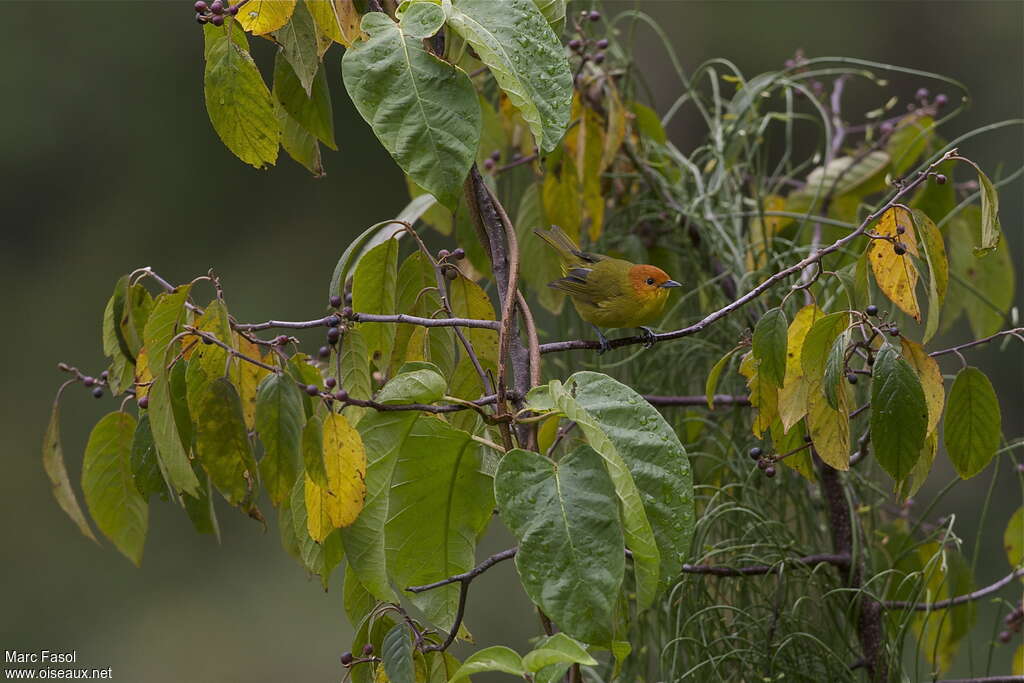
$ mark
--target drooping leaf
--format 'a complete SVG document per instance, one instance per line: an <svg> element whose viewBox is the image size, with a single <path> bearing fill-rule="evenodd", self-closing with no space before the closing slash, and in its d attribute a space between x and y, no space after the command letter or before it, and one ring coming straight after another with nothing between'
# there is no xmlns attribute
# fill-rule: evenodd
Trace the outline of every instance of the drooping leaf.
<svg viewBox="0 0 1024 683"><path fill-rule="evenodd" d="M204 393L195 420L196 454L215 485L230 503L238 505L251 498L256 482L256 467L238 393L229 379L221 377L211 382Z"/></svg>
<svg viewBox="0 0 1024 683"><path fill-rule="evenodd" d="M363 400L371 399L372 393L372 381L369 358L369 353L360 330L355 327L346 331L341 341L341 356L340 360L341 374L338 378L339 386L348 392L351 397ZM357 425L366 409L358 406L350 405L344 409L345 416L353 425Z"/></svg>
<svg viewBox="0 0 1024 683"><path fill-rule="evenodd" d="M42 452L43 465L52 487L53 494L62 510L66 513L86 537L96 542L95 537L85 518L69 479L64 460L60 435L59 412L59 404L56 399L53 404L51 415L44 438Z"/></svg>
<svg viewBox="0 0 1024 683"><path fill-rule="evenodd" d="M922 342L927 343L938 329L941 309L947 292L949 275L949 267L942 235L933 221L920 210L914 209L912 214L917 234L921 240L929 270L928 291L929 297L928 314Z"/></svg>
<svg viewBox="0 0 1024 683"><path fill-rule="evenodd" d="M950 390L946 407L943 433L946 450L955 469L962 479L967 479L981 472L996 454L1002 437L1001 414L998 399L988 377L980 370L974 367L965 367L957 375Z"/></svg>
<svg viewBox="0 0 1024 683"><path fill-rule="evenodd" d="M850 452L849 389L845 383L840 383L836 388L837 408L831 408L822 388L821 380L809 381L807 393L807 428L817 453L826 464L835 469L844 471L849 469Z"/></svg>
<svg viewBox="0 0 1024 683"><path fill-rule="evenodd" d="M590 655L582 644L561 632L545 638L538 642L537 647L523 657L523 666L529 671L536 673L553 664L571 664L576 663L589 666L595 666L599 663Z"/></svg>
<svg viewBox="0 0 1024 683"><path fill-rule="evenodd" d="M383 667L389 683L415 683L415 675L413 659L413 644L405 623L399 623L388 632L383 639L381 656L383 661Z"/></svg>
<svg viewBox="0 0 1024 683"><path fill-rule="evenodd" d="M736 346L716 362L709 373L705 383L705 393L708 409L713 411L714 407L714 397L721 374L735 353L741 348Z"/></svg>
<svg viewBox="0 0 1024 683"><path fill-rule="evenodd" d="M289 22L273 34L274 41L282 46L277 58L285 59L300 82L307 95L311 95L313 80L320 66L316 38L316 24L305 3L299 0L296 5Z"/></svg>
<svg viewBox="0 0 1024 683"><path fill-rule="evenodd" d="M1024 564L1024 506L1018 508L1011 517L1004 532L1004 547L1008 561L1011 567L1017 567Z"/></svg>
<svg viewBox="0 0 1024 683"><path fill-rule="evenodd" d="M394 511L386 526L388 571L394 583L401 587L424 584L467 571L475 565L474 553L476 540L490 520L494 506L492 478L484 471L480 448L467 433L452 427L441 420L424 418L415 423L402 446L392 478L390 506ZM446 630L451 629L458 606L460 590L458 583L418 594L406 594L410 601L423 612L429 622Z"/></svg>
<svg viewBox="0 0 1024 683"><path fill-rule="evenodd" d="M906 361L913 367L917 374L925 396L928 412L928 424L927 433L932 434L940 421L944 405L945 395L943 377L936 361L925 350L921 345L905 337L901 337L902 354Z"/></svg>
<svg viewBox="0 0 1024 683"><path fill-rule="evenodd" d="M499 465L495 478L495 496L502 518L520 542L515 561L524 587L532 600L567 633L590 643L605 644L611 640L611 624L616 598L624 576L624 544L622 528L617 513L615 489L601 458L593 448L582 446L555 463L536 453L517 449L506 454Z"/></svg>
<svg viewBox="0 0 1024 683"><path fill-rule="evenodd" d="M499 4L486 0L453 0L447 24L471 45L489 69L513 106L521 113L542 152L551 152L560 141L569 123L572 92L572 78L564 51L558 38L549 26L544 16L532 0L509 0Z"/></svg>
<svg viewBox="0 0 1024 683"><path fill-rule="evenodd" d="M361 313L382 314L394 314L396 293L398 241L390 239L373 248L360 261L355 270L352 292L353 309ZM377 323L360 323L360 331L366 344L368 356L380 367L386 368L395 338L395 328L393 324Z"/></svg>
<svg viewBox="0 0 1024 683"><path fill-rule="evenodd" d="M193 460L192 465L193 472L200 482L199 489L197 495L193 496L183 492L180 497L189 518L195 530L201 534L212 534L220 543L220 531L214 507L213 488L209 475L203 471L199 463Z"/></svg>
<svg viewBox="0 0 1024 683"><path fill-rule="evenodd" d="M309 482L308 477L299 477L288 500L282 504L278 519L282 525L289 520L291 524L291 529L281 529L283 541L287 541L297 553L297 558L310 573L320 576L322 585L327 589L331 573L340 563L344 556L344 552L339 531L329 532L319 543L310 535L309 528L310 522L306 502L306 488Z"/></svg>
<svg viewBox="0 0 1024 683"><path fill-rule="evenodd" d="M153 439L148 414L143 413L138 422L132 443L130 456L132 475L137 489L144 500L148 501L150 495L156 493L166 498L168 489L161 472Z"/></svg>
<svg viewBox="0 0 1024 683"><path fill-rule="evenodd" d="M96 525L118 549L136 565L140 565L148 523L148 506L136 488L131 471L131 447L136 424L135 418L124 412L113 412L103 417L92 430L85 451L82 475L82 486L87 506Z"/></svg>
<svg viewBox="0 0 1024 683"><path fill-rule="evenodd" d="M778 416L778 399L779 391L775 386L762 379L759 372L759 363L751 351L742 357L739 367L739 373L746 378L749 391L749 398L751 405L755 410L752 426L752 430L755 436L760 437L767 431Z"/></svg>
<svg viewBox="0 0 1024 683"><path fill-rule="evenodd" d="M277 158L280 129L271 94L247 50L247 40L234 21L228 20L222 28L208 24L204 27L206 63L204 85L206 107L213 127L224 144L243 161L257 168L274 164ZM276 2L294 5L294 0L252 0L238 16L259 10ZM266 31L278 28L280 24Z"/></svg>
<svg viewBox="0 0 1024 683"><path fill-rule="evenodd" d="M788 322L785 312L780 308L773 308L766 312L758 321L753 333L752 344L753 355L758 361L758 373L763 380L778 388L783 386L786 371Z"/></svg>
<svg viewBox="0 0 1024 683"><path fill-rule="evenodd" d="M343 56L343 75L346 88L356 108L373 129L375 134L403 170L418 184L454 210L464 180L475 157L480 134L480 108L472 82L462 70L435 57L426 51L420 39L406 33L402 24L395 23L385 13L371 12L363 17L361 29L371 35L368 41L353 45Z"/></svg>
<svg viewBox="0 0 1024 683"><path fill-rule="evenodd" d="M263 35L280 29L288 22L296 8L296 0L252 0L242 7L237 15L237 20L244 30L248 31L255 35ZM230 21L224 25L230 25Z"/></svg>
<svg viewBox="0 0 1024 683"><path fill-rule="evenodd" d="M819 317L813 322L805 335L800 354L800 362L804 377L809 383L819 383L824 375L828 355L835 341L848 328L850 318L847 312L839 312Z"/></svg>
<svg viewBox="0 0 1024 683"><path fill-rule="evenodd" d="M256 402L259 385L265 377L272 373L267 368L250 362L239 357L235 359L237 371L237 386L242 405L246 427L251 431L255 429ZM237 332L234 336L236 349L245 357L260 360L261 354L258 345Z"/></svg>
<svg viewBox="0 0 1024 683"><path fill-rule="evenodd" d="M349 48L357 39L366 38L360 29L361 16L355 6L354 0L305 0L317 26L319 46L318 50L321 55L329 46L329 41L333 41Z"/></svg>
<svg viewBox="0 0 1024 683"><path fill-rule="evenodd" d="M300 391L294 381L286 375L273 373L264 378L259 386L256 403L256 428L264 449L264 454L259 463L261 478L274 505L278 506L290 496L299 473L302 469L301 440L305 418Z"/></svg>
<svg viewBox="0 0 1024 683"><path fill-rule="evenodd" d="M304 129L332 149L337 150L335 139L332 104L325 70L322 66L310 78L310 84L308 92L294 70L282 53L278 53L275 63L273 87L274 96L287 114Z"/></svg>
<svg viewBox="0 0 1024 683"><path fill-rule="evenodd" d="M582 190L573 162L560 149L547 157L541 198L547 222L561 227L571 239L578 243L580 238L580 226L582 222Z"/></svg>
<svg viewBox="0 0 1024 683"><path fill-rule="evenodd" d="M981 191L980 234L974 250L975 255L981 257L991 252L999 246L1002 235L1001 227L998 213L999 209L999 202L997 190L986 174L973 162L968 161L976 170Z"/></svg>
<svg viewBox="0 0 1024 683"><path fill-rule="evenodd" d="M805 379L802 362L802 349L807 335L812 325L826 314L814 304L803 307L799 310L790 324L787 332L786 361L786 371L783 385L778 394L778 411L784 431L788 433L792 428L806 413L808 383Z"/></svg>
<svg viewBox="0 0 1024 683"><path fill-rule="evenodd" d="M522 657L512 649L504 646L492 646L478 651L469 656L457 670L451 678L449 683L456 683L475 674L492 671L498 671L516 676L523 676L528 673L522 662Z"/></svg>
<svg viewBox="0 0 1024 683"><path fill-rule="evenodd" d="M893 244L887 240L873 239L868 253L873 274L880 289L899 308L919 322L921 318L920 308L917 299L915 289L918 277L918 271L913 259L919 256L912 215L907 209L897 206L886 210L875 225L875 233L895 239L906 246L906 253L901 255L896 253Z"/></svg>
<svg viewBox="0 0 1024 683"><path fill-rule="evenodd" d="M974 206L969 206L950 222L947 230L951 281L944 312L942 329L947 329L961 312L965 312L975 337L987 336L997 331L1003 325L1004 315L1014 303L1016 279L1014 264L1004 235L997 247L981 258L973 253L969 245L980 238L982 218L981 210Z"/></svg>
<svg viewBox="0 0 1024 683"><path fill-rule="evenodd" d="M330 413L323 420L323 457L327 480L327 492L330 499L327 509L329 519L334 528L341 528L351 525L363 508L366 491L365 479L366 473L366 452L360 435L341 414Z"/></svg>
<svg viewBox="0 0 1024 683"><path fill-rule="evenodd" d="M321 417L314 414L307 419L301 435L301 453L306 476L323 488L327 489L327 474L323 454L323 422Z"/></svg>
<svg viewBox="0 0 1024 683"><path fill-rule="evenodd" d="M886 342L878 352L872 370L870 427L872 443L877 461L888 474L898 483L908 476L921 454L921 447L928 432L928 407L918 375L897 348Z"/></svg>
<svg viewBox="0 0 1024 683"><path fill-rule="evenodd" d="M938 450L938 432L930 432L921 448L921 453L906 479L901 482L897 489L900 497L905 499L914 496L925 482L932 469L933 463Z"/></svg>
<svg viewBox="0 0 1024 683"><path fill-rule="evenodd" d="M838 409L838 388L844 380L844 367L846 351L850 341L850 334L848 330L838 336L833 343L826 359L825 368L822 378L822 389L830 407L834 409Z"/></svg>

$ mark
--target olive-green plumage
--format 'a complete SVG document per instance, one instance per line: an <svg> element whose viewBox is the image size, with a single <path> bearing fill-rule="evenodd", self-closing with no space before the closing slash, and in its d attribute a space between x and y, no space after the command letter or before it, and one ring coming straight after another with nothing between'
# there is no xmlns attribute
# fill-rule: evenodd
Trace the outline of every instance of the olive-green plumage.
<svg viewBox="0 0 1024 683"><path fill-rule="evenodd" d="M598 328L642 327L655 321L661 314L667 301L670 288L680 286L661 269L650 265L637 265L625 260L582 251L559 227L554 226L549 230L534 230L537 235L555 249L561 260L564 277L549 284L553 288L566 292L571 298L581 318Z"/></svg>

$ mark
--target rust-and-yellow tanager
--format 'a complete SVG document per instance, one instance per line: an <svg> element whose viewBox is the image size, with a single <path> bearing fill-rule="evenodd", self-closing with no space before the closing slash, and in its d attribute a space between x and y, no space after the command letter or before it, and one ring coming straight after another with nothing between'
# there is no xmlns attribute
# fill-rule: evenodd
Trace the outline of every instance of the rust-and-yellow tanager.
<svg viewBox="0 0 1024 683"><path fill-rule="evenodd" d="M600 338L602 351L608 350L610 346L600 329L637 327L643 330L646 336L653 338L653 332L644 325L654 322L661 314L667 301L670 289L681 285L656 266L634 264L629 261L581 251L569 236L556 225L547 230L534 230L537 235L555 249L560 258L564 277L548 284L553 288L566 292L572 299L575 307L582 319L592 325Z"/></svg>

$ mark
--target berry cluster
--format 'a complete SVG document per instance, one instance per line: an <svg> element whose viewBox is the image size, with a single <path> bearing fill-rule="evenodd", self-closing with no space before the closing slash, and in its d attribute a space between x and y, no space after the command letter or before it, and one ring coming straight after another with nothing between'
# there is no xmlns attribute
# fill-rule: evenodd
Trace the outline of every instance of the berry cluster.
<svg viewBox="0 0 1024 683"><path fill-rule="evenodd" d="M76 368L60 362L57 367L62 371L74 374L76 380L91 391L92 396L98 399L104 397L104 388L107 384L109 373L107 370L102 371L98 378L88 375L83 374Z"/></svg>
<svg viewBox="0 0 1024 683"><path fill-rule="evenodd" d="M200 24L210 23L216 26L222 26L226 16L236 16L243 3L231 4L226 4L221 0L214 0L209 4L203 0L197 0L193 6L196 12L196 21Z"/></svg>
<svg viewBox="0 0 1024 683"><path fill-rule="evenodd" d="M764 454L762 447L752 447L748 453L751 459L755 460L759 469L763 471L768 478L774 477L776 473L776 469L774 465L776 458L771 454Z"/></svg>
<svg viewBox="0 0 1024 683"><path fill-rule="evenodd" d="M375 662L381 659L373 656L374 652L374 648L372 644L368 643L362 647L362 657L355 657L352 652L346 651L341 655L340 660L343 666L350 668L356 665L367 662Z"/></svg>
<svg viewBox="0 0 1024 683"><path fill-rule="evenodd" d="M580 12L580 20L575 23L576 36L568 41L568 46L572 52L580 57L581 65L589 61L599 65L604 62L607 56L605 51L609 45L609 41L605 38L596 39L587 37L584 21L597 22L601 20L602 16L600 12L595 10L585 11Z"/></svg>

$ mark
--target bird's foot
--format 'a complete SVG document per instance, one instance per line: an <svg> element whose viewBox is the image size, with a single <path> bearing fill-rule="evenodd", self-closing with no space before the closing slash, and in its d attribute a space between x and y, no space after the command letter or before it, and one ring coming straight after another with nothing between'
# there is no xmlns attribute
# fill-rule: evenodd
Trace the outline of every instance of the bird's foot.
<svg viewBox="0 0 1024 683"><path fill-rule="evenodd" d="M612 348L610 341L605 336L600 329L593 325L592 326L597 335L600 346L598 350L598 355L600 355L611 350Z"/></svg>
<svg viewBox="0 0 1024 683"><path fill-rule="evenodd" d="M641 331L642 345L646 350L652 347L656 341L656 339L654 331L648 327L642 326L639 328Z"/></svg>

